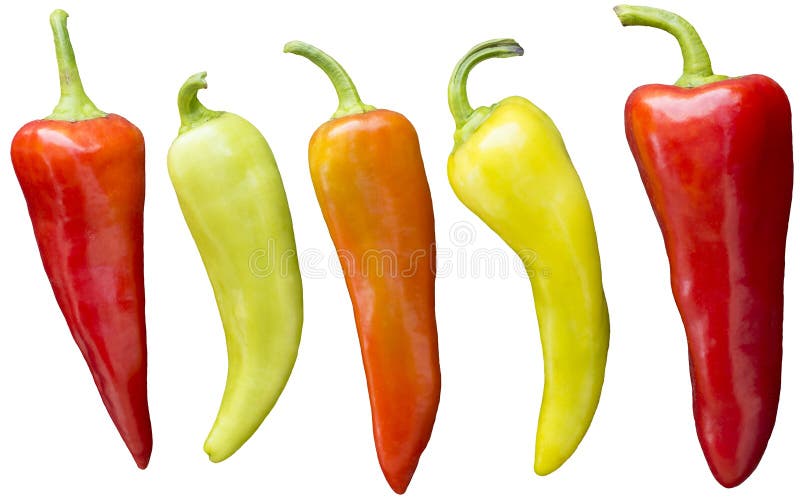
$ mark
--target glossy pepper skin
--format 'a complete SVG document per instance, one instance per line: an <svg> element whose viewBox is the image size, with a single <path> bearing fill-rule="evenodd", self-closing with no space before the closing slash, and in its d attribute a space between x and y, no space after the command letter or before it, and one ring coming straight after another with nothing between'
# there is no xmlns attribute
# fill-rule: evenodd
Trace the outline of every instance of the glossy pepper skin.
<svg viewBox="0 0 800 498"><path fill-rule="evenodd" d="M57 9L50 18L55 40L61 80L61 100L50 117L28 123L14 137L11 148L12 163L26 200L43 264L58 303L73 336L87 363L108 412L138 466L146 468L152 449L152 437L147 398L147 362L145 332L143 265L143 210L145 190L144 173L144 140L140 131L121 116L104 113L95 107L83 90L66 27L67 13Z"/></svg>
<svg viewBox="0 0 800 498"><path fill-rule="evenodd" d="M696 427L700 442L713 475L723 486L732 487L744 481L755 469L764 452L776 418L781 380L784 261L793 172L790 104L781 87L767 76L753 75L730 79L713 74L706 49L689 23L674 14L646 7L619 6L615 9L624 25L646 25L666 30L678 38L684 55L684 74L675 85L645 85L633 91L625 107L626 135L664 238L671 271L672 290L686 330Z"/></svg>
<svg viewBox="0 0 800 498"><path fill-rule="evenodd" d="M389 484L397 494L405 491L431 435L440 395L440 376L434 302L435 255L434 221L431 198L415 129L405 117L395 112L375 109L362 103L351 80L335 61L317 49L301 42L289 42L284 50L309 58L326 72L336 88L341 102L334 118L321 126L312 136L309 147L309 161L312 180L322 212L339 256L352 302L363 359L372 411L373 431L380 465Z"/></svg>
<svg viewBox="0 0 800 498"><path fill-rule="evenodd" d="M206 88L205 73L198 73L189 78L179 92L178 104L182 126L168 153L168 169L185 218L198 248L213 288L225 332L228 354L228 375L219 413L203 448L214 463L231 456L256 430L276 403L290 376L299 348L303 316L303 295L292 221L281 177L271 150L263 136L251 123L232 113L207 110L197 99L198 89Z"/></svg>
<svg viewBox="0 0 800 498"><path fill-rule="evenodd" d="M456 66L449 88L450 109L456 121L455 145L448 162L449 181L458 198L502 238L521 258L529 275L534 297L544 356L545 383L537 433L534 469L539 475L546 475L560 467L575 450L588 429L598 404L603 383L609 339L609 316L602 283L599 253L591 210L581 182L572 164L559 131L544 112L523 97L509 97L490 107L470 108L466 95L466 79L472 68L484 59L522 55L522 49L513 39L489 40L473 48Z"/></svg>

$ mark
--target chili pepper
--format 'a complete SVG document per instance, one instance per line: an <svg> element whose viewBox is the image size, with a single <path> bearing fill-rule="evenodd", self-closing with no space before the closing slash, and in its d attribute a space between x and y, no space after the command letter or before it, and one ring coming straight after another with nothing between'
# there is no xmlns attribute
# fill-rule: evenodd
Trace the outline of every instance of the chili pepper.
<svg viewBox="0 0 800 498"><path fill-rule="evenodd" d="M68 33L66 12L57 9L50 15L60 76L61 97L51 116L24 125L14 137L11 148L13 166L25 197L42 261L57 301L72 334L87 363L108 412L139 468L147 467L152 449L152 437L147 398L146 352L143 269L143 210L145 190L144 173L144 139L139 129L122 117L100 111L86 95L78 71Z"/></svg>
<svg viewBox="0 0 800 498"><path fill-rule="evenodd" d="M308 58L328 75L337 92L340 104L332 119L318 128L310 140L309 150L311 176L322 213L337 250L353 306L372 409L373 431L380 465L390 486L398 495L405 491L431 434L440 396L440 376L434 304L435 252L434 221L431 198L415 129L403 115L389 110L378 110L362 102L353 83L342 67L325 53L305 43L294 41L285 45L285 51Z"/></svg>
<svg viewBox="0 0 800 498"><path fill-rule="evenodd" d="M209 110L197 100L198 89L207 88L205 72L190 76L180 90L177 102L181 120L180 132L168 152L168 170L182 210L209 276L225 331L228 354L228 376L219 412L204 447L212 462L222 461L239 449L256 430L276 403L288 380L297 356L303 319L302 287L291 217L282 181L272 151L261 133L248 121L232 113Z"/></svg>
<svg viewBox="0 0 800 498"><path fill-rule="evenodd" d="M754 470L765 450L777 414L781 371L784 259L793 177L790 104L780 85L762 74L731 78L714 74L707 52L696 31L686 20L672 13L648 7L617 6L615 10L623 25L645 25L665 30L677 38L684 58L684 73L675 85L642 85L631 94L625 107L625 124L628 141L662 232L670 265L672 290L687 333L696 432L713 475L725 487L740 485Z"/></svg>
<svg viewBox="0 0 800 498"><path fill-rule="evenodd" d="M486 59L520 56L524 51L513 39L489 40L472 48L456 66L449 84L449 106L456 123L455 144L448 162L449 181L458 198L502 238L522 259L532 286L544 355L545 382L537 432L534 471L544 476L560 467L575 450L589 427L600 398L609 340L609 317L602 283L598 246L590 207L581 182L572 164L559 131L543 111L522 97L509 97L489 107L471 108L466 95L467 77L475 65Z"/></svg>

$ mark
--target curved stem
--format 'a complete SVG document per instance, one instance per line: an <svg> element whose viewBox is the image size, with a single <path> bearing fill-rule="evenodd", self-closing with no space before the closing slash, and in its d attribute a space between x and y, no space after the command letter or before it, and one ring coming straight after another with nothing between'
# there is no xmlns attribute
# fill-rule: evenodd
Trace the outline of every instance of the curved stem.
<svg viewBox="0 0 800 498"><path fill-rule="evenodd" d="M459 61L454 70L451 77L448 90L448 101L451 113L455 120L457 128L461 128L468 120L475 110L469 105L466 89L467 78L471 70L479 63L490 58L503 58L523 55L524 50L514 39L493 39L475 46Z"/></svg>
<svg viewBox="0 0 800 498"><path fill-rule="evenodd" d="M324 71L334 86L340 103L332 118L337 118L370 111L375 109L374 107L363 103L360 98L353 82L340 64L327 54L314 46L300 41L290 41L284 47L284 52L299 55L308 59Z"/></svg>
<svg viewBox="0 0 800 498"><path fill-rule="evenodd" d="M613 8L623 26L648 26L666 31L676 38L680 46L684 63L682 76L677 81L675 85L688 88L698 86L715 81L721 81L729 77L715 74L713 72L709 55L697 32L690 23L678 15L665 10L643 6L620 5Z"/></svg>
<svg viewBox="0 0 800 498"><path fill-rule="evenodd" d="M195 127L219 116L223 112L209 110L198 100L197 96L198 90L207 88L206 76L207 72L199 72L189 77L179 90L178 97L178 109L181 121L181 126L179 130L179 135Z"/></svg>
<svg viewBox="0 0 800 498"><path fill-rule="evenodd" d="M72 121L78 121L107 116L104 112L98 109L86 94L81 81L67 28L67 21L68 15L64 10L56 9L50 16L50 22L54 38L60 81L61 97L52 114L45 119Z"/></svg>

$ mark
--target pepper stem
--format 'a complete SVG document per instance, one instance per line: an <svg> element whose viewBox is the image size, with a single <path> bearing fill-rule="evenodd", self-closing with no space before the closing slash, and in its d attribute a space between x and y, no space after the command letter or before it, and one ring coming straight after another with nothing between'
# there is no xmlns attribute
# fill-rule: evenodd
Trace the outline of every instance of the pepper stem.
<svg viewBox="0 0 800 498"><path fill-rule="evenodd" d="M50 22L54 38L57 60L59 71L61 96L58 103L51 114L46 119L66 121L78 121L107 116L104 112L98 109L86 94L81 81L67 27L68 14L64 10L57 9L50 14Z"/></svg>
<svg viewBox="0 0 800 498"><path fill-rule="evenodd" d="M376 107L364 104L360 98L353 82L340 64L323 51L309 44L299 41L290 41L284 47L284 52L299 55L308 59L324 71L334 86L339 100L338 108L333 115L333 119L371 111Z"/></svg>
<svg viewBox="0 0 800 498"><path fill-rule="evenodd" d="M697 32L691 24L683 18L676 14L668 11L651 7L641 6L619 5L613 8L623 26L647 26L656 28L666 31L676 38L680 46L684 63L682 75L674 85L686 88L692 88L716 81L727 80L728 76L716 75L713 72L709 55Z"/></svg>
<svg viewBox="0 0 800 498"><path fill-rule="evenodd" d="M199 89L207 89L206 72L199 72L189 77L179 90L178 97L178 109L181 121L181 125L179 131L179 135L195 127L221 115L222 111L214 111L207 108L198 100L197 95Z"/></svg>
<svg viewBox="0 0 800 498"><path fill-rule="evenodd" d="M478 63L491 58L503 58L523 55L524 50L514 39L493 39L475 46L459 61L454 70L451 77L448 90L448 101L451 113L455 120L457 128L461 128L469 119L475 110L469 104L466 88L467 79L470 72Z"/></svg>

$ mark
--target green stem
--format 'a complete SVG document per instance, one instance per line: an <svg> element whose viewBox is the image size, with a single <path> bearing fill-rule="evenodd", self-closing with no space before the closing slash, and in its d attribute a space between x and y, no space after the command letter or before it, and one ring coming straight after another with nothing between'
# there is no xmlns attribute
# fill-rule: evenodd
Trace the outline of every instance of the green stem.
<svg viewBox="0 0 800 498"><path fill-rule="evenodd" d="M514 39L493 39L475 46L459 61L454 70L451 77L448 90L448 100L451 113L455 120L457 128L461 128L469 119L474 112L468 101L466 86L468 76L470 72L478 63L491 58L503 58L523 55L524 50Z"/></svg>
<svg viewBox="0 0 800 498"><path fill-rule="evenodd" d="M375 109L374 107L363 103L360 98L353 82L340 64L327 54L314 46L300 41L291 41L285 45L284 52L299 55L308 59L324 71L334 86L340 103L332 118L338 118L350 115L368 112Z"/></svg>
<svg viewBox="0 0 800 498"><path fill-rule="evenodd" d="M179 130L179 135L193 128L221 115L223 112L210 110L203 105L197 98L198 90L207 88L206 76L207 72L199 72L189 77L179 90L178 97L178 109L181 121L181 126Z"/></svg>
<svg viewBox="0 0 800 498"><path fill-rule="evenodd" d="M53 33L59 70L61 97L52 114L45 119L69 121L78 121L107 116L104 112L98 109L86 94L81 81L67 28L67 21L68 15L64 10L56 9L50 16L50 22Z"/></svg>
<svg viewBox="0 0 800 498"><path fill-rule="evenodd" d="M618 5L614 9L623 26L647 26L656 28L666 31L676 38L680 46L684 62L683 73L676 83L677 86L688 88L696 87L708 83L728 79L728 76L716 75L713 72L709 55L697 32L691 24L683 18L669 11L650 7L640 6Z"/></svg>

